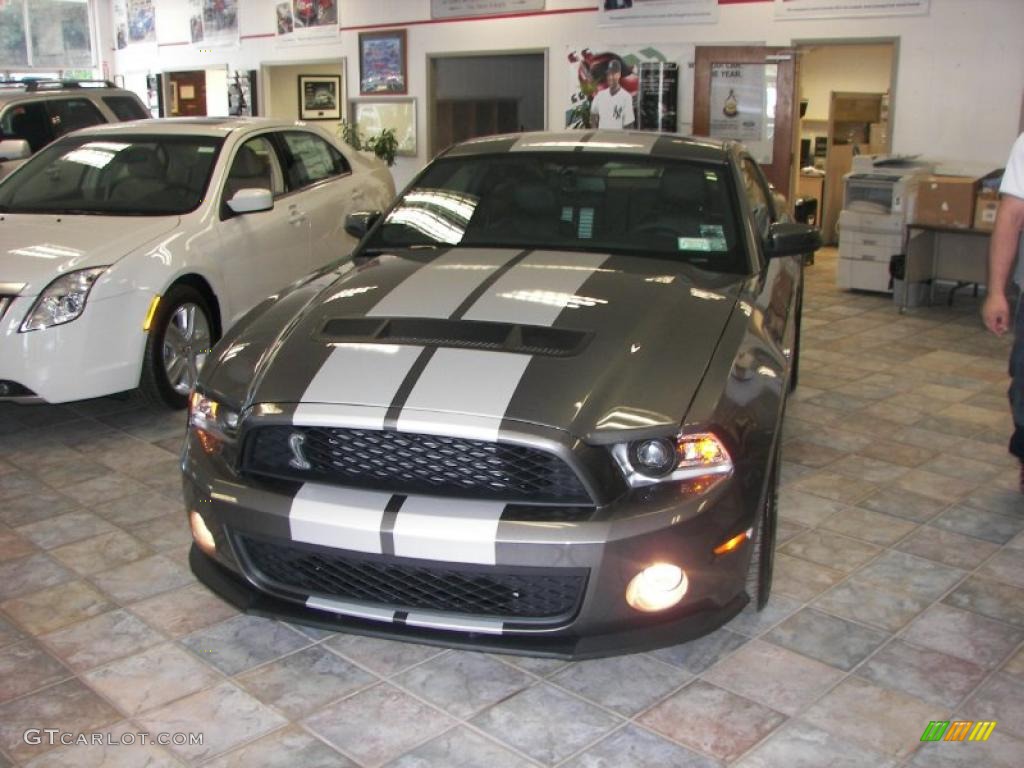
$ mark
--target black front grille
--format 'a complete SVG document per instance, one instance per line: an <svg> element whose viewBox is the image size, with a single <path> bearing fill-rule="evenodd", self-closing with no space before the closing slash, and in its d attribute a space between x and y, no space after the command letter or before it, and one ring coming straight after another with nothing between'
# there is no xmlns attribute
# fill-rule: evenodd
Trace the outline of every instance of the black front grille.
<svg viewBox="0 0 1024 768"><path fill-rule="evenodd" d="M554 568L505 567L453 564L359 554L291 542L269 541L238 535L237 542L251 575L261 585L304 601L309 595L364 602L403 611L426 610L521 621L541 620L545 623L559 623L573 617L577 612L587 580L587 570L580 568Z"/></svg>
<svg viewBox="0 0 1024 768"><path fill-rule="evenodd" d="M403 493L423 493L538 503L591 504L591 500L574 471L557 456L534 448L468 439L384 431L338 428L272 426L255 428L247 438L243 462L244 472L291 480L310 480Z"/></svg>

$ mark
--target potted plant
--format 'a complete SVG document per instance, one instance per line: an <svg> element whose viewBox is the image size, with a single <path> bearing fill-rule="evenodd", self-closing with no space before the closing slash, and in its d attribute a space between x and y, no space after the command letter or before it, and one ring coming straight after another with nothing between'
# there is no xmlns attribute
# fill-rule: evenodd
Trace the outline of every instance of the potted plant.
<svg viewBox="0 0 1024 768"><path fill-rule="evenodd" d="M384 129L379 133L364 140L361 135L357 124L342 120L339 124L339 134L342 139L356 150L372 152L376 156L384 161L388 167L393 166L398 148L398 142L394 129L388 128Z"/></svg>

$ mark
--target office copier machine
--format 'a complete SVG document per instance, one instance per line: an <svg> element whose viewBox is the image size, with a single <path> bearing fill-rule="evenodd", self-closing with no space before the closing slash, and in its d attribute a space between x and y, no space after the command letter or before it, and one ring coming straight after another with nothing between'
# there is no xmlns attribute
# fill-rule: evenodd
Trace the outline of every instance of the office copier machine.
<svg viewBox="0 0 1024 768"><path fill-rule="evenodd" d="M892 256L902 252L905 227L913 218L918 182L933 170L934 165L914 158L879 155L858 155L853 158L852 171L844 176L844 205L839 218L839 260L837 282L840 288L884 292L891 291L889 266Z"/></svg>

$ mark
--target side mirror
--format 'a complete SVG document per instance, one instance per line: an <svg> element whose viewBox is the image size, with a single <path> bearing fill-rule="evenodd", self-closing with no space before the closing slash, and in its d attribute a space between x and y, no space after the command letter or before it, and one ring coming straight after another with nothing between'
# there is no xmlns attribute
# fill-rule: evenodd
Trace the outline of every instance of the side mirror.
<svg viewBox="0 0 1024 768"><path fill-rule="evenodd" d="M372 226L374 225L381 215L381 211L358 211L347 214L344 226L346 233L359 240L363 238Z"/></svg>
<svg viewBox="0 0 1024 768"><path fill-rule="evenodd" d="M243 214L269 210L273 208L274 204L272 192L268 189L256 188L245 188L239 190L227 203L228 207L236 214Z"/></svg>
<svg viewBox="0 0 1024 768"><path fill-rule="evenodd" d="M822 246L820 231L815 228L805 224L789 222L776 222L771 225L764 242L765 255L770 258L811 254Z"/></svg>
<svg viewBox="0 0 1024 768"><path fill-rule="evenodd" d="M14 138L16 139L6 139L0 140L0 161L21 160L28 158L31 154L31 148L27 140Z"/></svg>

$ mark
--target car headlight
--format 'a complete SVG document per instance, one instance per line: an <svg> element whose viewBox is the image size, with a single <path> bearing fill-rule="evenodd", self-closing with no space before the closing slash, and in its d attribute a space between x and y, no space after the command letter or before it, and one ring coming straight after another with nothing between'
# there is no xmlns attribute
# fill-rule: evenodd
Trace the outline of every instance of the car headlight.
<svg viewBox="0 0 1024 768"><path fill-rule="evenodd" d="M70 272L55 279L42 291L20 327L20 332L34 331L71 322L80 316L84 310L87 298L96 280L109 268L107 266Z"/></svg>
<svg viewBox="0 0 1024 768"><path fill-rule="evenodd" d="M240 421L240 413L225 406L216 400L198 391L194 391L189 400L189 428L196 436L204 452L208 455L213 455L221 452L225 444L234 440Z"/></svg>
<svg viewBox="0 0 1024 768"><path fill-rule="evenodd" d="M726 474L734 468L727 449L717 436L709 432L682 435L672 438L653 438L624 443L613 446L612 453L631 487L640 487L657 483L684 480L710 475Z"/></svg>

